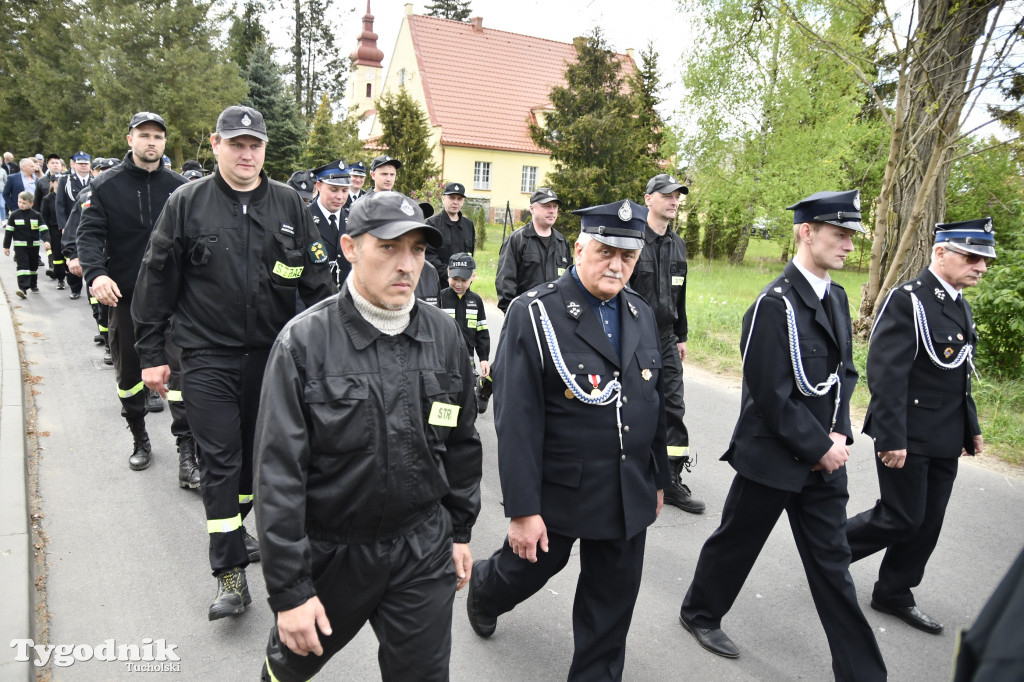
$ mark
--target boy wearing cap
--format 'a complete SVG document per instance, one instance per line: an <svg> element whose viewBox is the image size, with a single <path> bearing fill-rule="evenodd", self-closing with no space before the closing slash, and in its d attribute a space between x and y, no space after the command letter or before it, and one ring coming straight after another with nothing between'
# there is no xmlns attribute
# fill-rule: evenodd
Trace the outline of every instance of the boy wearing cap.
<svg viewBox="0 0 1024 682"><path fill-rule="evenodd" d="M162 410L164 406L158 396L147 391L142 379L138 353L135 347L136 329L130 312L141 262L155 224L168 197L187 180L162 166L161 160L166 143L167 126L161 116L152 112L140 112L131 117L127 139L130 149L121 164L105 172L92 183L89 201L84 204L77 235L78 254L85 281L98 303L109 306L109 338L122 414L128 423L133 439L133 447L128 459L129 467L136 472L150 467L152 450L145 424L145 414Z"/></svg>
<svg viewBox="0 0 1024 682"><path fill-rule="evenodd" d="M965 288L977 286L995 255L995 240L991 218L936 225L930 265L910 280L893 289L878 312L871 335L867 361L868 384L871 396L863 431L874 439L880 496L874 507L848 519L847 534L854 562L885 548L871 600L872 609L895 616L913 627L937 635L944 626L918 609L912 591L922 581L927 562L936 545L957 472L959 456L980 454L984 445L972 391L971 374L978 338L971 309L963 294Z"/></svg>
<svg viewBox="0 0 1024 682"><path fill-rule="evenodd" d="M438 244L440 237L413 200L396 192L377 192L360 199L353 206L341 246L353 268L340 293L298 315L278 336L267 363L256 435L256 510L269 605L277 616L267 646L262 680L288 682L310 679L369 622L378 639L381 676L388 680L449 680L452 607L456 590L465 585L473 564L468 544L480 508L481 444L476 431L471 362L461 335L446 314L412 296L428 243Z"/></svg>
<svg viewBox="0 0 1024 682"><path fill-rule="evenodd" d="M169 328L172 343L181 349L182 391L190 425L199 451L201 487L209 537L209 560L219 589L207 612L209 620L241 615L250 601L244 567L259 559L259 546L241 524L253 505L252 446L266 358L278 332L294 314L297 296L308 306L333 294L325 249L306 208L293 190L269 178L263 170L268 136L262 114L249 106L229 106L221 113L210 142L218 163L210 179L185 184L169 200L154 230L139 273L136 298L132 306L143 378L147 386L165 396L171 376L164 340Z"/></svg>
<svg viewBox="0 0 1024 682"><path fill-rule="evenodd" d="M439 248L435 249L428 247L427 259L437 271L440 285L443 289L448 280L447 263L453 254L464 253L471 255L475 252L475 227L472 221L461 213L465 200L465 186L455 182L446 184L441 200L443 211L427 218L427 222L439 230L442 234L443 242Z"/></svg>
<svg viewBox="0 0 1024 682"><path fill-rule="evenodd" d="M511 519L504 546L473 567L466 607L471 627L481 638L493 635L498 617L525 601L566 565L578 539L581 570L573 608L574 655L567 674L570 680L622 679L628 630L641 581L646 532L660 511L668 478L662 384L662 364L653 311L638 294L625 287L643 244L646 209L628 200L579 210L583 224L575 248L575 265L557 280L528 290L509 305L492 371L499 464L505 515Z"/></svg>
<svg viewBox="0 0 1024 682"><path fill-rule="evenodd" d="M388 191L393 190L397 179L397 170L401 168L403 162L387 155L383 155L374 158L371 164L371 170L370 175L374 182L372 192Z"/></svg>
<svg viewBox="0 0 1024 682"><path fill-rule="evenodd" d="M8 257L13 243L18 287L16 293L19 298L25 299L27 290L39 294L37 283L37 270L39 262L39 243L41 238L45 250L50 248L48 228L41 216L33 207L34 195L28 191L22 191L18 196L18 209L11 213L8 219L3 241L4 255Z"/></svg>
<svg viewBox="0 0 1024 682"><path fill-rule="evenodd" d="M469 288L475 279L476 263L469 253L456 253L450 257L447 269L448 287L441 290L439 304L442 310L452 316L463 334L471 359L475 351L479 363L479 376L487 380L490 374L490 340L483 299ZM480 398L478 407L481 414L486 410L487 398Z"/></svg>
<svg viewBox="0 0 1024 682"><path fill-rule="evenodd" d="M344 161L339 159L320 166L312 171L316 176L316 200L309 205L309 211L318 230L328 255L328 261L336 287L340 285L350 270L349 262L342 256L340 249L340 236L345 233L347 216L345 208L349 192L350 176Z"/></svg>
<svg viewBox="0 0 1024 682"><path fill-rule="evenodd" d="M886 669L871 627L861 611L849 569L850 550L845 537L848 445L854 441L848 405L858 377L852 358L852 335L848 300L843 288L829 278L829 270L841 268L853 248L853 235L865 232L861 223L859 191L817 193L793 205L796 254L777 278L766 287L744 316L741 338L743 384L741 409L729 448L723 457L736 471L719 527L703 545L679 620L705 650L734 659L740 651L721 628L721 619L728 613L779 517L785 510L831 652L833 672L837 680L886 680Z"/></svg>
<svg viewBox="0 0 1024 682"><path fill-rule="evenodd" d="M546 187L541 187L534 192L530 200L531 220L510 234L500 248L498 265L495 281L499 309L505 313L514 297L540 284L559 278L571 264L572 255L564 235L553 227L558 217L560 201L554 191Z"/></svg>

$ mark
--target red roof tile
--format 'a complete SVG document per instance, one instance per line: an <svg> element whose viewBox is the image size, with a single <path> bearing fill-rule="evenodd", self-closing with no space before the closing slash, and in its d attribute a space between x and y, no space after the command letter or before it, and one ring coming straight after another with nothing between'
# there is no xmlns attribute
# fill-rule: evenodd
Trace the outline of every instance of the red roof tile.
<svg viewBox="0 0 1024 682"><path fill-rule="evenodd" d="M528 126L533 110L551 108L549 93L555 85L564 85L566 63L576 58L576 52L572 43L565 43L486 28L477 30L469 23L412 14L407 17L432 125L442 127L441 144L547 154L530 139ZM626 55L619 58L632 70L632 62Z"/></svg>

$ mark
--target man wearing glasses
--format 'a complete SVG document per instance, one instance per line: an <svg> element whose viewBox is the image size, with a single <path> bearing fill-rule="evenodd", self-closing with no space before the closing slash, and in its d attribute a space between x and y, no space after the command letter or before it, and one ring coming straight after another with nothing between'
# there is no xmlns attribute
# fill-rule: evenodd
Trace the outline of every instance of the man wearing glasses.
<svg viewBox="0 0 1024 682"><path fill-rule="evenodd" d="M980 453L984 447L975 404L971 392L971 376L978 338L969 304L963 298L963 288L977 286L995 253L992 219L985 218L937 225L930 265L915 278L894 288L876 316L866 366L871 397L863 431L874 439L880 496L874 507L849 519L846 533L854 561L886 549L871 598L871 608L898 618L919 630L938 635L944 626L917 609L912 591L922 580L926 564L936 544L957 471L958 457Z"/></svg>

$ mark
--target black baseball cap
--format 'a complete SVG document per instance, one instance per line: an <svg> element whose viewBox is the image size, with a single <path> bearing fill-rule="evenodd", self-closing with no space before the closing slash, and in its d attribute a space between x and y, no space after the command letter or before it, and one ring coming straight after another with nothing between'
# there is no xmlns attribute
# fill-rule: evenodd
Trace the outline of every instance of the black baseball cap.
<svg viewBox="0 0 1024 682"><path fill-rule="evenodd" d="M163 118L158 114L146 111L142 111L135 114L132 118L129 125L129 131L145 123L154 123L161 127L166 133L167 129L167 126Z"/></svg>
<svg viewBox="0 0 1024 682"><path fill-rule="evenodd" d="M678 189L683 195L688 194L688 188L676 180L672 175L666 174L659 174L650 179L646 187L645 194L651 195L655 193L670 194Z"/></svg>
<svg viewBox="0 0 1024 682"><path fill-rule="evenodd" d="M443 237L436 228L426 223L422 209L416 201L400 193L393 191L382 191L368 194L352 204L347 222L347 233L354 237L364 233L368 233L380 239L395 239L414 229L422 229L429 245L436 248L442 245Z"/></svg>
<svg viewBox="0 0 1024 682"><path fill-rule="evenodd" d="M401 168L402 164L400 160L391 157L387 155L383 155L374 158L371 163L371 172L384 165L390 165L394 166L396 170Z"/></svg>
<svg viewBox="0 0 1024 682"><path fill-rule="evenodd" d="M216 131L222 138L227 139L245 135L249 135L264 141L268 141L266 125L262 114L254 108L245 106L233 105L223 110L218 118Z"/></svg>
<svg viewBox="0 0 1024 682"><path fill-rule="evenodd" d="M449 183L444 187L443 195L460 195L465 197L465 186L459 183Z"/></svg>
<svg viewBox="0 0 1024 682"><path fill-rule="evenodd" d="M547 187L540 187L531 196L530 203L546 204L553 201L556 202L561 203L554 191Z"/></svg>
<svg viewBox="0 0 1024 682"><path fill-rule="evenodd" d="M448 274L452 277L458 277L464 279L469 279L473 274L476 268L475 260L470 254L464 252L453 254L450 258L448 264Z"/></svg>

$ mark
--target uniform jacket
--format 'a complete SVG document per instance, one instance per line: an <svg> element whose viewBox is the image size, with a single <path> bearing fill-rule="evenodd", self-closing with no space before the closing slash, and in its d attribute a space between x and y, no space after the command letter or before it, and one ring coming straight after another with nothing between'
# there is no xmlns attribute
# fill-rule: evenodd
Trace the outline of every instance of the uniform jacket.
<svg viewBox="0 0 1024 682"><path fill-rule="evenodd" d="M324 250L310 216L296 191L261 174L261 181L244 213L237 196L216 170L211 176L187 183L169 199L144 256L132 306L139 355L143 368L166 364L165 335L172 313L171 340L185 352L270 348L279 331L295 313L296 291L308 307L334 293ZM93 201L98 190L94 184Z"/></svg>
<svg viewBox="0 0 1024 682"><path fill-rule="evenodd" d="M892 290L877 317L870 341L867 363L868 384L871 396L863 431L873 437L877 451L906 449L917 455L940 457L958 457L963 449L974 454L973 436L981 433L976 407L971 392L970 363L965 362L955 370L940 369L933 364L915 328L911 294L915 294L923 306L933 346L939 359L946 363L956 357L965 343L977 344L978 338L969 304L964 300L964 308L952 300L935 275L926 267L917 277Z"/></svg>
<svg viewBox="0 0 1024 682"><path fill-rule="evenodd" d="M33 203L33 209L40 212L42 211L42 203L46 196L50 193L51 175L49 171L48 171L43 174L41 178L37 178Z"/></svg>
<svg viewBox="0 0 1024 682"><path fill-rule="evenodd" d="M310 537L344 543L363 543L400 536L423 521L439 503L451 515L454 542L467 543L480 508L481 444L475 426L476 409L470 360L458 331L449 317L434 307L415 303L408 328L396 336L385 336L358 314L347 289L300 314L282 330L269 355L256 430L255 461L255 511L261 532L262 568L274 612L299 605L313 595Z"/></svg>
<svg viewBox="0 0 1024 682"><path fill-rule="evenodd" d="M77 240L78 228L80 224L83 207L89 206L92 190L91 185L81 191L63 228L62 235L62 247L64 255L68 259L78 258L78 249Z"/></svg>
<svg viewBox="0 0 1024 682"><path fill-rule="evenodd" d="M78 177L77 173L71 172L60 179L57 190L56 207L56 212L58 225L61 229L65 226L81 190L88 186L89 182L83 183Z"/></svg>
<svg viewBox="0 0 1024 682"><path fill-rule="evenodd" d="M847 444L854 442L849 414L849 401L858 377L852 358L852 334L847 297L843 288L834 281L829 285L833 324L805 276L789 261L782 274L768 285L744 316L740 348L744 353L741 411L728 450L723 456L740 475L769 487L796 492L801 490L812 468L833 445L829 435L834 412L836 421L832 431L847 435ZM804 396L797 388L790 353L786 308L783 297L793 306L804 370L812 386L822 382L839 367L840 406L835 413L836 386L823 397ZM844 468L830 474L814 472L826 479L845 474Z"/></svg>
<svg viewBox="0 0 1024 682"><path fill-rule="evenodd" d="M345 209L350 209L354 201L367 194L366 190L350 190L348 198L344 206Z"/></svg>
<svg viewBox="0 0 1024 682"><path fill-rule="evenodd" d="M489 361L490 355L490 339L483 300L480 296L471 290L467 290L461 298L450 288L444 288L440 293L440 308L454 318L463 335L468 350L471 357L475 351L478 358L483 361Z"/></svg>
<svg viewBox="0 0 1024 682"><path fill-rule="evenodd" d="M680 342L687 342L688 332L686 310L686 285L687 267L685 242L670 228L662 238L648 226L645 230L645 244L638 259L629 285L645 299L654 310L659 332L672 331Z"/></svg>
<svg viewBox="0 0 1024 682"><path fill-rule="evenodd" d="M656 520L656 492L669 482L661 376L662 358L652 312L640 296L626 287L619 295L622 360L616 357L610 341L570 271L557 280L528 291L509 306L492 370L499 468L506 517L540 514L549 530L571 537L594 539L630 539ZM596 375L601 390L617 375L623 386L621 413L623 446L620 450L615 403L599 407L566 397L566 385L556 372L547 344L540 352L530 317L541 322L534 300L544 304L567 367L588 394L592 389L590 375Z"/></svg>
<svg viewBox="0 0 1024 682"><path fill-rule="evenodd" d="M50 238L48 228L40 213L32 209L25 210L17 209L9 215L3 241L3 248L10 248L12 244L16 247L35 247L41 242L48 242Z"/></svg>
<svg viewBox="0 0 1024 682"><path fill-rule="evenodd" d="M557 229L553 229L546 250L531 221L521 228L512 232L500 248L498 267L495 282L499 308L503 313L507 310L512 299L526 291L541 284L558 279L572 264L571 252L565 237Z"/></svg>
<svg viewBox="0 0 1024 682"><path fill-rule="evenodd" d="M438 282L437 272L429 262L425 260L418 280L414 292L415 298L433 307L439 307L440 289Z"/></svg>
<svg viewBox="0 0 1024 682"><path fill-rule="evenodd" d="M152 232L163 207L172 192L187 182L182 176L161 166L150 172L134 164L132 152L128 152L122 163L102 173L91 182L92 194L88 206L84 205L78 231L78 252L83 270L83 278L89 286L99 275L109 275L123 293L135 287L140 265Z"/></svg>
<svg viewBox="0 0 1024 682"><path fill-rule="evenodd" d="M337 286L344 281L351 269L351 265L341 253L340 244L340 236L346 232L348 211L343 207L340 213L340 220L337 232L332 231L328 217L323 214L318 202L315 200L308 205L308 209L314 223L320 235L321 240L328 254L328 263L335 263L332 267L333 278Z"/></svg>
<svg viewBox="0 0 1024 682"><path fill-rule="evenodd" d="M435 227L441 232L443 239L442 247L435 248L428 245L426 255L427 260L434 266L438 273L439 283L441 289L448 287L448 277L447 268L451 256L457 253L467 253L471 255L475 252L475 227L472 221L460 212L457 222L452 222L446 212L443 210L426 219L427 223Z"/></svg>

